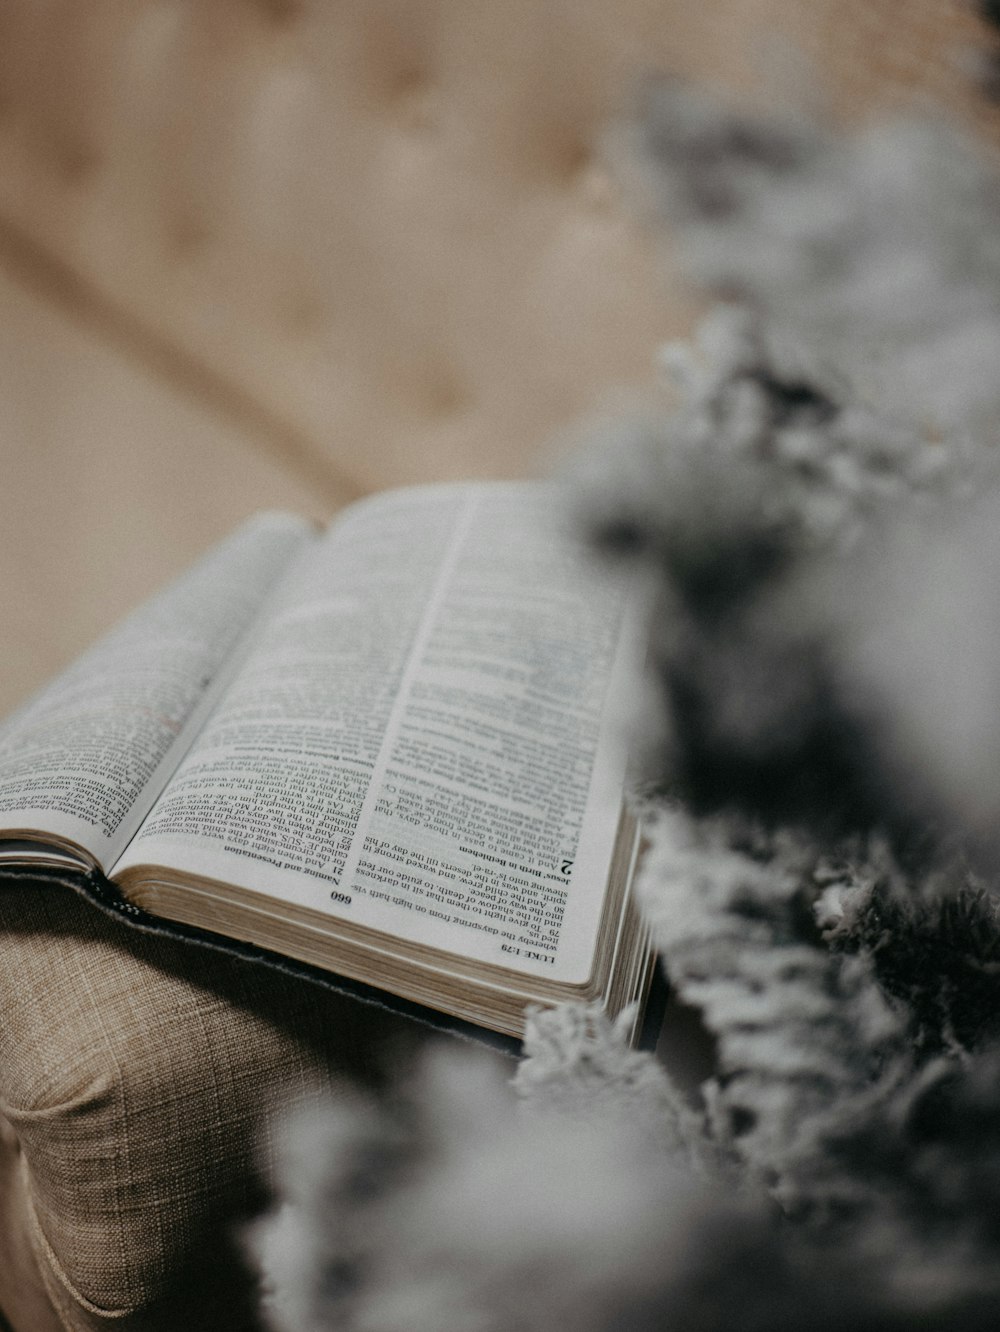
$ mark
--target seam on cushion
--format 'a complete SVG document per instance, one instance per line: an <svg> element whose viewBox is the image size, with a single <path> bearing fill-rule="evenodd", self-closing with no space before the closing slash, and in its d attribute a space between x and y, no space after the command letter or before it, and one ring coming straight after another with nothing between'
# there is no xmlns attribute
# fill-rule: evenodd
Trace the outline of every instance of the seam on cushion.
<svg viewBox="0 0 1000 1332"><path fill-rule="evenodd" d="M115 1075L111 1088L117 1100L118 1112L115 1118L118 1125L117 1138L124 1156L127 1170L132 1169L131 1148L132 1138L130 1108L125 1071L119 1054L109 1032L104 1010L93 988L88 967L80 967L79 979L90 997L93 1012L103 1037L105 1051L114 1067ZM122 1197L119 1172L121 1165L119 1157L116 1153L112 1158L110 1167L115 1199ZM123 1231L117 1227L117 1248L123 1271L127 1270L130 1256L127 1251Z"/></svg>
<svg viewBox="0 0 1000 1332"><path fill-rule="evenodd" d="M15 1106L0 1098L0 1112L14 1123L43 1121L55 1118L80 1109L84 1105L88 1103L85 1097L78 1096L58 1104L34 1109ZM103 1087L101 1091L106 1094L108 1089Z"/></svg>
<svg viewBox="0 0 1000 1332"><path fill-rule="evenodd" d="M49 1271L77 1304L87 1312L105 1319L120 1319L134 1312L131 1308L109 1309L96 1305L80 1292L66 1273L43 1231L34 1203L28 1159L22 1155L21 1164L23 1179L23 1194L27 1210L29 1229L37 1254L43 1261L39 1263L44 1272ZM65 1327L65 1321L56 1304L56 1310Z"/></svg>
<svg viewBox="0 0 1000 1332"><path fill-rule="evenodd" d="M52 1276L45 1263L40 1260L36 1252L32 1249L40 1273L43 1286L49 1302L49 1306L55 1315L61 1328L66 1332L77 1332L77 1330L71 1327L67 1321L57 1299L53 1294L52 1285Z"/></svg>

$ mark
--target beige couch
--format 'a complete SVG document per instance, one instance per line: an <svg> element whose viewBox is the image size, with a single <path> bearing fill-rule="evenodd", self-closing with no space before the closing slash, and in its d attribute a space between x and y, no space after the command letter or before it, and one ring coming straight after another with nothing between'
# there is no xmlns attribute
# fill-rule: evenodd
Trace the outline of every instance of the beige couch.
<svg viewBox="0 0 1000 1332"><path fill-rule="evenodd" d="M618 386L646 383L657 342L688 330L698 307L627 204L604 153L605 128L647 70L667 67L773 99L824 86L835 112L901 101L914 82L991 130L995 114L972 109L951 50L983 34L962 0L513 0L509 3L447 0L91 0L9 0L0 14L0 402L3 407L0 596L8 644L0 698L7 705L252 507L280 502L323 516L351 497L384 484L463 475L520 475L535 468L547 439ZM280 976L122 930L62 887L0 885L0 1305L15 1331L252 1327L252 1291L232 1238L238 1220L259 1204L268 1117L277 1106L345 1072L374 1078L387 1049L413 1038L390 1018Z"/></svg>

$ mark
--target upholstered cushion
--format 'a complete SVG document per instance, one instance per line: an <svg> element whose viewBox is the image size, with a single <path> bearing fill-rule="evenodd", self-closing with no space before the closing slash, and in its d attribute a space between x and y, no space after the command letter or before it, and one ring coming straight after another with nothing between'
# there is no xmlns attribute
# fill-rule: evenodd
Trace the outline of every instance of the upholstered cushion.
<svg viewBox="0 0 1000 1332"><path fill-rule="evenodd" d="M189 392L207 395L320 486L341 477L363 487L467 473L507 475L533 465L540 443L609 387L647 379L652 350L663 337L688 332L696 306L675 281L666 300L657 247L620 195L602 149L604 133L645 73L666 69L767 96L771 105L807 86L842 111L901 101L915 82L967 116L976 102L959 60L962 44L984 40L969 0L518 0L514 2L257 0L119 4L6 0L0 18L0 257L24 264L52 262L52 277L107 330Z"/></svg>
<svg viewBox="0 0 1000 1332"><path fill-rule="evenodd" d="M388 1043L407 1043L415 1033L384 1013L267 969L129 930L109 920L69 890L35 883L0 889L4 936L0 957L0 1182L8 1220L0 1245L0 1303L19 1332L45 1332L53 1324L45 1296L69 1329L104 1327L111 1319L120 1329L241 1329L252 1326L250 1285L235 1242L240 1221L260 1203L267 1158L265 1127L275 1110L341 1077L375 1078Z"/></svg>

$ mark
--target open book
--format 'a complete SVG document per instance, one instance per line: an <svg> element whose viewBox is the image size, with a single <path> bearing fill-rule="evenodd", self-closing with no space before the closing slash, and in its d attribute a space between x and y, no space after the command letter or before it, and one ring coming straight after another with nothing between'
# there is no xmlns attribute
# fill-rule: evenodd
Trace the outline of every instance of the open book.
<svg viewBox="0 0 1000 1332"><path fill-rule="evenodd" d="M87 873L152 915L257 945L495 1031L520 1036L526 1003L600 998L613 1013L642 994L651 970L649 946L630 905L628 884L637 838L621 803L626 766L614 707L636 658L636 618L625 587L583 563L544 483L437 485L391 492L350 506L322 535L292 515L266 514L250 521L165 592L137 611L6 722L0 733L0 864Z"/></svg>

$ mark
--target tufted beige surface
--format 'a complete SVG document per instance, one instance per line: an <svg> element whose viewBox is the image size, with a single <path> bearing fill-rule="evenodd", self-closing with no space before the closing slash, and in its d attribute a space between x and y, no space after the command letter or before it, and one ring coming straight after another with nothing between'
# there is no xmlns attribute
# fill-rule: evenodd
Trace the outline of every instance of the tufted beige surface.
<svg viewBox="0 0 1000 1332"><path fill-rule="evenodd" d="M847 118L929 97L995 140L1000 114L972 96L961 58L986 32L961 0L217 0L3 0L0 22L0 611L6 631L1 711L254 507L279 504L323 516L368 488L440 477L521 474L537 467L552 434L620 386L646 383L657 342L689 330L700 301L671 275L669 247L653 240L619 188L605 130L650 70L671 69L768 104L803 100ZM74 898L38 886L0 889L0 1301L16 1332L250 1328L248 1283L226 1236L255 1196L260 1097L294 1093L345 1068L366 1072L390 1033L378 1021L291 984L116 930Z"/></svg>
<svg viewBox="0 0 1000 1332"><path fill-rule="evenodd" d="M0 682L0 710L80 649L92 635L256 505L274 501L327 513L353 494L393 483L463 475L519 475L534 468L552 433L621 385L647 382L656 343L689 329L699 303L677 281L618 187L605 145L606 129L650 70L672 69L772 103L807 100L846 114L907 103L919 90L994 133L998 116L973 98L959 58L984 33L965 0L506 0L87 0L6 0L0 8L0 437L0 613L9 627L12 663ZM47 534L40 571L23 552L27 526Z"/></svg>
<svg viewBox="0 0 1000 1332"><path fill-rule="evenodd" d="M5 0L0 11L0 601L9 652L0 685L2 712L249 510L273 502L327 514L358 492L399 482L460 475L520 475L535 468L553 433L619 386L646 382L657 341L688 330L698 307L621 194L604 144L606 128L650 70L671 69L773 104L807 100L848 116L928 94L995 137L999 115L971 95L961 57L985 35L966 0L504 0L87 0Z"/></svg>
<svg viewBox="0 0 1000 1332"><path fill-rule="evenodd" d="M34 245L88 285L101 320L131 319L138 351L175 348L175 374L204 369L232 408L242 399L290 463L364 487L468 471L506 474L529 465L543 435L588 404L597 387L643 377L655 339L687 327L691 306L665 297L650 245L616 189L600 146L609 118L622 111L636 82L654 69L676 69L779 101L804 91L848 114L872 103L900 105L915 82L961 112L972 106L957 58L977 26L963 0L809 0L508 0L503 4L424 0L138 0L7 1L0 24L4 116L0 125L0 244L12 252Z"/></svg>

